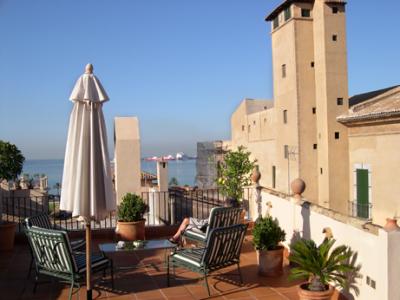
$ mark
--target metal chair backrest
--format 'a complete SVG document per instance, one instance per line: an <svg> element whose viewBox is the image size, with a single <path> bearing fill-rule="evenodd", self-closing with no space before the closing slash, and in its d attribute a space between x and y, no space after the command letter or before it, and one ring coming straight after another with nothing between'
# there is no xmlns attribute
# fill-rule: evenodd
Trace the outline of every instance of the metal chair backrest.
<svg viewBox="0 0 400 300"><path fill-rule="evenodd" d="M221 227L228 227L232 225L239 224L240 222L240 217L242 210L241 208L225 207L215 207L211 209L210 214L209 220L206 232L206 238L210 233L213 229Z"/></svg>
<svg viewBox="0 0 400 300"><path fill-rule="evenodd" d="M28 227L25 231L29 241L35 261L37 267L39 272L54 273L63 273L74 274L77 270L77 266L74 257L73 257L67 233L64 231L46 229L33 226L34 227Z"/></svg>
<svg viewBox="0 0 400 300"><path fill-rule="evenodd" d="M29 228L33 226L34 226L47 229L53 229L53 227L50 221L49 215L46 213L42 213L37 215L29 217L25 219L26 225Z"/></svg>
<svg viewBox="0 0 400 300"><path fill-rule="evenodd" d="M232 226L213 229L210 234L204 254L202 260L202 264L209 269L217 269L227 265L239 262L240 255L243 242L247 228L248 224L237 224Z"/></svg>

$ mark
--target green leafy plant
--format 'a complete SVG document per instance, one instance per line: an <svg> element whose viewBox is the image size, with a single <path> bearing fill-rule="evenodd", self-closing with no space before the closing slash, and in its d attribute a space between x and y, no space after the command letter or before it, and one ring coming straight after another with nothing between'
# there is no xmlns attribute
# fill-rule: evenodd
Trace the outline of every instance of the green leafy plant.
<svg viewBox="0 0 400 300"><path fill-rule="evenodd" d="M284 230L282 230L277 219L274 219L270 216L263 218L259 218L256 222L254 226L253 233L253 244L257 250L274 250L278 247L280 242L285 241L286 234Z"/></svg>
<svg viewBox="0 0 400 300"><path fill-rule="evenodd" d="M245 150L246 148L240 145L236 151L229 150L224 156L223 162L219 163L217 166L218 173L217 184L222 194L228 198L233 199L238 202L242 200L243 194L243 187L251 185L251 173L255 166L256 160L250 160L251 153Z"/></svg>
<svg viewBox="0 0 400 300"><path fill-rule="evenodd" d="M118 207L118 220L122 222L136 222L142 220L144 215L148 208L141 197L135 194L127 193L122 199L122 201Z"/></svg>
<svg viewBox="0 0 400 300"><path fill-rule="evenodd" d="M21 152L14 144L0 140L0 179L11 180L15 180L22 171L23 165L25 159Z"/></svg>
<svg viewBox="0 0 400 300"><path fill-rule="evenodd" d="M335 241L334 239L325 239L321 245L317 246L314 241L302 239L295 243L292 247L291 253L289 258L291 262L295 263L297 266L291 269L290 279L305 279L309 280L308 289L311 291L323 291L327 289L330 282L342 288L347 288L348 280L347 274L355 271L355 266L349 263L350 259L353 255L353 253L347 246L343 245L333 248Z"/></svg>

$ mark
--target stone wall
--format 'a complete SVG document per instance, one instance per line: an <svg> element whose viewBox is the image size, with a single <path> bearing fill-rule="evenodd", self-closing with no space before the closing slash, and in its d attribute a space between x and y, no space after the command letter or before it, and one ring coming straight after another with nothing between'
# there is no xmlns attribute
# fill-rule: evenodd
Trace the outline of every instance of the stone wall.
<svg viewBox="0 0 400 300"><path fill-rule="evenodd" d="M294 199L282 194L274 194L265 189L262 193L262 215L266 214L268 209L272 216L278 218L280 224L287 234L285 243L287 247L294 241L301 237L314 240L318 245L324 238L323 229L327 227L331 229L337 245L346 243L357 255L357 264L361 265L360 273L361 277L355 283L359 290L358 296L354 291L346 292L348 299L357 299L364 300L383 299L396 300L400 299L400 288L396 282L400 276L400 259L397 251L400 247L400 232L398 231L388 233L380 226L363 221L359 219L346 216L320 206L304 202L296 203ZM257 216L257 206L254 199L250 203L250 215L254 220Z"/></svg>

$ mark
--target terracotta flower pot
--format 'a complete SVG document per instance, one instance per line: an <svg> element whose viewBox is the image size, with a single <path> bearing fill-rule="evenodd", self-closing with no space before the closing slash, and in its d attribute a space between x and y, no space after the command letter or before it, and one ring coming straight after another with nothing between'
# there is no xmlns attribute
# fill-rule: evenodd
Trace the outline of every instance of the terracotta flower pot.
<svg viewBox="0 0 400 300"><path fill-rule="evenodd" d="M15 234L17 223L11 222L6 222L4 223L0 223L0 251L11 251L13 248L14 244Z"/></svg>
<svg viewBox="0 0 400 300"><path fill-rule="evenodd" d="M283 257L284 247L279 245L278 249L272 250L257 250L258 271L259 275L264 276L278 276L282 274Z"/></svg>
<svg viewBox="0 0 400 300"><path fill-rule="evenodd" d="M126 241L144 240L145 238L145 219L135 222L122 222L118 221L117 224L116 232L119 236L119 239Z"/></svg>
<svg viewBox="0 0 400 300"><path fill-rule="evenodd" d="M324 291L311 291L307 289L307 287L309 283L304 283L298 286L298 292L299 300L330 300L334 292L334 289L330 284L328 289Z"/></svg>
<svg viewBox="0 0 400 300"><path fill-rule="evenodd" d="M256 165L252 172L251 179L253 183L255 183L259 182L260 178L261 178L261 174L259 170L259 166L257 165Z"/></svg>

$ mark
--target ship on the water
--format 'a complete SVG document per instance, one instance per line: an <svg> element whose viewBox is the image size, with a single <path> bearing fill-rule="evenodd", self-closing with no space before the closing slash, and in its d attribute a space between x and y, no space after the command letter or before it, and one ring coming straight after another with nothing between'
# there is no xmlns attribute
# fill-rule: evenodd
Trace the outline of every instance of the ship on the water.
<svg viewBox="0 0 400 300"><path fill-rule="evenodd" d="M163 156L155 156L147 157L143 158L143 160L148 161L162 161L181 160L185 160L196 159L196 157L192 157L187 155L183 152L179 152L175 154L177 155L171 155L171 154Z"/></svg>

